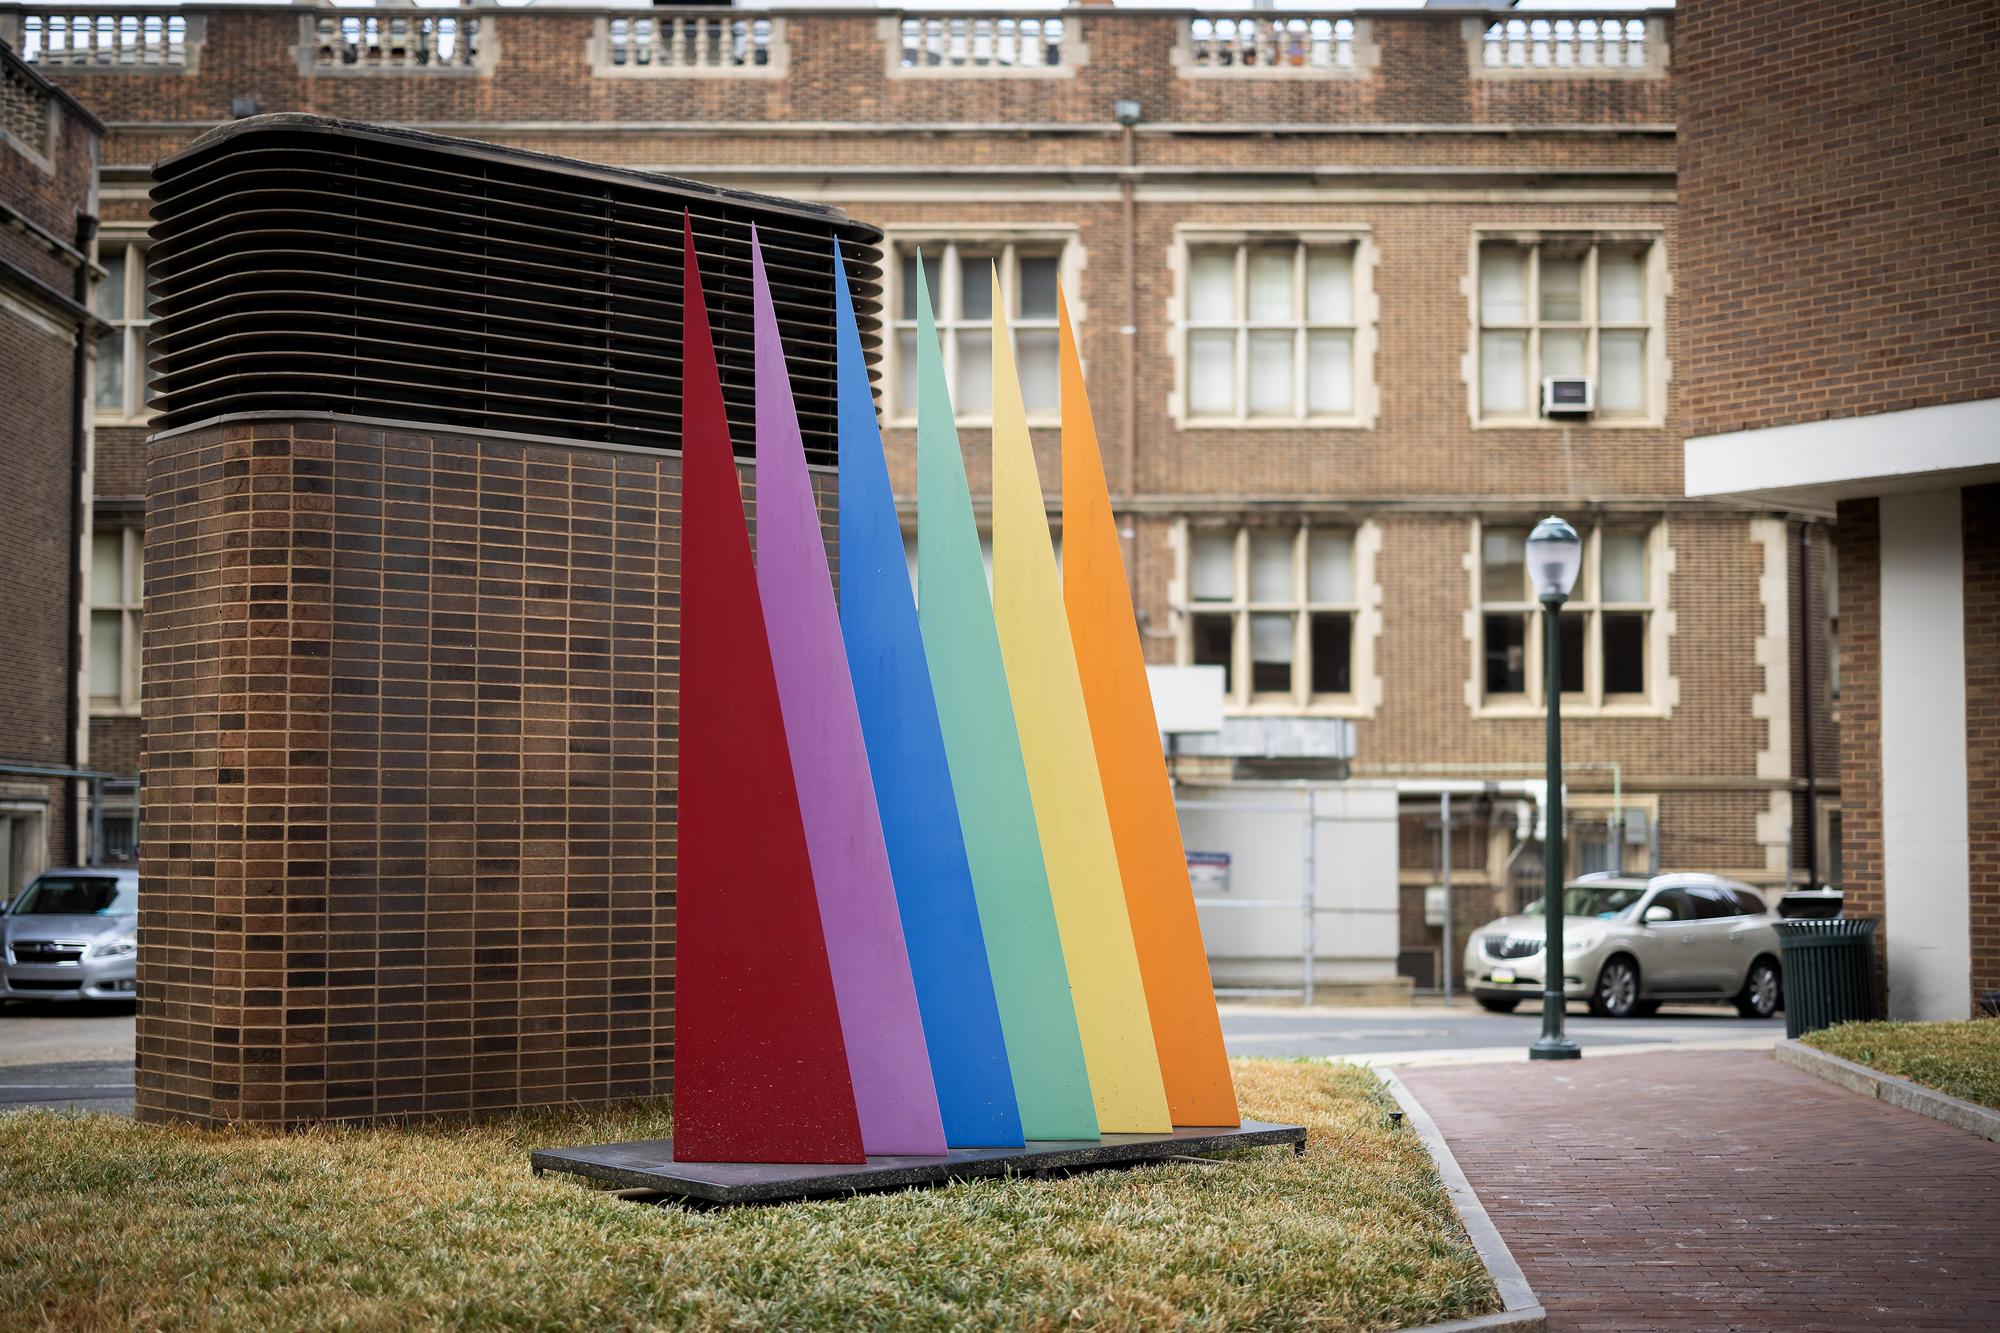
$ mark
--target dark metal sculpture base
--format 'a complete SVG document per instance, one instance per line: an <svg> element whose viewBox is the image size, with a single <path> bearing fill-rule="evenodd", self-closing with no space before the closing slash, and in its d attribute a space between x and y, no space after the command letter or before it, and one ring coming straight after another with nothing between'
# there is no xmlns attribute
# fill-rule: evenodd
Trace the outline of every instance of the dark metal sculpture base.
<svg viewBox="0 0 2000 1333"><path fill-rule="evenodd" d="M551 1172L581 1176L618 1188L652 1190L680 1199L721 1205L781 1202L944 1183L960 1178L1035 1175L1141 1164L1223 1149L1288 1145L1300 1154L1306 1150L1306 1130L1299 1126L1246 1121L1236 1128L1178 1128L1168 1134L1105 1135L1099 1140L1029 1141L1024 1148L955 1149L942 1157L872 1156L863 1164L686 1163L673 1161L671 1138L532 1152L530 1165L535 1175Z"/></svg>

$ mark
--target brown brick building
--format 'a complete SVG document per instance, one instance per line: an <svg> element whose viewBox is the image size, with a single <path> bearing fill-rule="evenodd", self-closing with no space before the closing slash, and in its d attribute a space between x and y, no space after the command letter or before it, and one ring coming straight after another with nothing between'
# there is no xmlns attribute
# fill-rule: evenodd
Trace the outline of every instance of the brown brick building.
<svg viewBox="0 0 2000 1333"><path fill-rule="evenodd" d="M84 860L89 809L85 784L45 775L83 769L88 726L79 694L83 639L76 608L95 571L90 556L91 421L82 410L88 351L99 323L88 309L97 203L97 155L103 126L71 96L5 48L0 48L0 366L6 369L5 411L0 411L0 474L17 514L0 532L0 619L7 627L8 665L0 700L0 903L9 900L40 870Z"/></svg>
<svg viewBox="0 0 2000 1333"><path fill-rule="evenodd" d="M1900 1018L1963 1018L1975 1005L2000 1006L2000 552L2000 141L1994 89L2000 63L1991 4L1682 5L1678 30L1684 297L1687 318L1703 332L1684 369L1689 494L1837 511L1840 747L1845 884L1857 909L1882 920L1889 1015Z"/></svg>
<svg viewBox="0 0 2000 1333"><path fill-rule="evenodd" d="M1328 980L1436 979L1442 943L1422 900L1438 876L1437 795L1459 792L1453 841L1459 937L1505 901L1505 879L1534 880L1541 753L1540 639L1518 559L1525 528L1551 510L1574 521L1590 545L1566 640L1572 868L1707 869L1769 884L1834 874L1841 791L1829 698L1827 510L1689 499L1682 477L1686 368L1696 352L1683 294L1676 175L1677 35L1670 11L1526 16L1460 10L1230 15L1085 6L996 17L908 10L122 9L81 34L60 10L0 6L2 35L107 120L102 259L142 282L149 165L237 115L294 110L387 122L830 203L889 232L882 403L899 488L914 491L907 351L917 250L930 269L975 492L983 487L987 266L1002 267L1031 416L1054 423L1054 284L1076 316L1152 661L1223 666L1231 721L1222 738L1187 738L1179 771L1188 780L1299 779L1392 785L1404 805L1397 871L1383 898L1322 928ZM99 509L108 519L141 483L143 309L126 305L122 377L99 374ZM1589 376L1594 411L1545 415L1544 376ZM98 746L137 746L108 697L93 722ZM1056 499L1055 430L1043 429L1044 487Z"/></svg>

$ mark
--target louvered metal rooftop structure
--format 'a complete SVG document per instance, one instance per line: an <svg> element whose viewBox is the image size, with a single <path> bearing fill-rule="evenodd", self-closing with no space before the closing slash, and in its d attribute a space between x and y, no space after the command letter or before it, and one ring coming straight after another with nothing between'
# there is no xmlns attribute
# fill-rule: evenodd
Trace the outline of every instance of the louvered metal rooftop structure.
<svg viewBox="0 0 2000 1333"><path fill-rule="evenodd" d="M679 448L682 210L691 215L736 447L751 452L753 413L750 229L759 228L810 461L832 464L836 459L833 240L840 240L871 361L878 355L882 309L880 230L851 221L842 210L447 137L299 114L254 117L211 132L155 167L152 234L156 430L166 431L229 414L302 411L657 449Z"/></svg>

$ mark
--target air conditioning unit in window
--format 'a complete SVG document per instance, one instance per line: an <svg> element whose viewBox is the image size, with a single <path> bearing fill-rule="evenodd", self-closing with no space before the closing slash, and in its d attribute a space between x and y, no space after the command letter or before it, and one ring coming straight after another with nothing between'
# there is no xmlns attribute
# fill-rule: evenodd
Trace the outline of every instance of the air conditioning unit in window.
<svg viewBox="0 0 2000 1333"><path fill-rule="evenodd" d="M1542 414L1550 417L1588 415L1594 410L1594 385L1590 377L1574 375L1553 375L1544 377L1542 387Z"/></svg>

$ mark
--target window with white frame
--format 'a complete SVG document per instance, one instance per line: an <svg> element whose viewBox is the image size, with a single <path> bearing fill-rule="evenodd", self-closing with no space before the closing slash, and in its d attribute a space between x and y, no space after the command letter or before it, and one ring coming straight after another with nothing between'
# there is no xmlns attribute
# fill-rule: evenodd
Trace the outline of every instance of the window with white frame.
<svg viewBox="0 0 2000 1333"><path fill-rule="evenodd" d="M94 311L113 327L99 336L96 352L95 408L100 418L135 419L146 415L148 392L153 379L150 357L151 310L147 286L146 250L143 244L100 242L99 260L107 275L95 285Z"/></svg>
<svg viewBox="0 0 2000 1333"><path fill-rule="evenodd" d="M1604 525L1585 534L1583 565L1573 594L1563 608L1558 626L1564 696L1592 706L1648 703L1658 664L1651 662L1652 619L1656 612L1654 530L1639 526ZM1479 684L1487 703L1521 703L1539 708L1545 700L1542 610L1531 586L1525 556L1528 526L1484 525L1479 529Z"/></svg>
<svg viewBox="0 0 2000 1333"><path fill-rule="evenodd" d="M1193 665L1219 665L1225 670L1225 699L1233 707L1282 703L1304 708L1315 702L1346 701L1354 696L1356 619L1359 611L1355 566L1355 535L1352 529L1287 525L1282 527L1191 528L1187 545L1187 613L1184 617L1182 660Z"/></svg>
<svg viewBox="0 0 2000 1333"><path fill-rule="evenodd" d="M1223 244L1192 243L1188 249L1183 314L1184 416L1193 421L1273 421L1353 418L1357 412L1355 360L1356 335L1355 244L1351 241L1321 243L1290 239Z"/></svg>
<svg viewBox="0 0 2000 1333"><path fill-rule="evenodd" d="M919 248L923 279L928 285L954 411L961 420L988 418L992 405L992 274L998 268L1025 409L1031 421L1059 416L1058 290L1063 250L1061 242L989 242L946 240L932 243L896 242L898 283L893 402L898 419L914 418L918 399L917 356Z"/></svg>
<svg viewBox="0 0 2000 1333"><path fill-rule="evenodd" d="M1540 420L1542 380L1549 375L1590 376L1595 386L1595 415L1601 419L1644 419L1657 413L1650 363L1659 350L1649 282L1650 243L1551 238L1537 242L1485 241L1478 246L1478 403L1483 420Z"/></svg>
<svg viewBox="0 0 2000 1333"><path fill-rule="evenodd" d="M88 671L88 694L93 711L110 713L135 711L139 705L140 673L142 574L141 570L142 532L137 527L98 528L92 534Z"/></svg>

